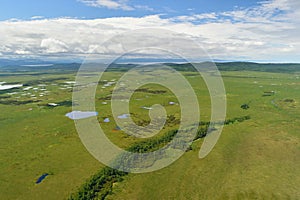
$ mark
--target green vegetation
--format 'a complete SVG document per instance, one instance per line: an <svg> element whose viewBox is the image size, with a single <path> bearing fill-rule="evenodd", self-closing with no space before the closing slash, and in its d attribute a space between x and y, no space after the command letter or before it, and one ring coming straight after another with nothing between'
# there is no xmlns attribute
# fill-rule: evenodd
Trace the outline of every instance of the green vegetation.
<svg viewBox="0 0 300 200"><path fill-rule="evenodd" d="M108 167L104 167L100 172L94 175L93 176L88 182L84 184L80 190L78 191L76 195L72 195L69 199L71 200L80 199L84 200L95 199L103 199L109 194L112 192L113 183L123 181L122 176L126 175L128 173L118 171L114 169Z"/></svg>
<svg viewBox="0 0 300 200"><path fill-rule="evenodd" d="M70 199L75 200L104 199L108 195L112 193L114 183L123 181L123 176L128 175L128 173L122 172L108 167L104 167L101 171L94 175L92 177L89 181L82 186L76 194L71 195ZM140 142L135 143L128 148L127 150L131 152L142 153L151 152L159 149L169 143L178 132L177 130L173 130L168 132L162 136L154 139L150 139ZM200 128L198 129L197 134L194 140L205 137L209 133L208 129L210 122L200 122L199 124ZM250 116L245 116L243 117L239 117L232 119L226 120L223 124L228 125L238 122L242 122L250 119ZM187 151L192 150L191 146Z"/></svg>
<svg viewBox="0 0 300 200"><path fill-rule="evenodd" d="M29 67L22 72L18 66L0 67L0 82L26 84L24 87L0 91L0 153L0 199L169 199L299 199L300 171L300 138L299 134L300 124L299 116L300 88L299 80L300 74L299 65L289 64L266 64L262 65L253 63L219 63L227 94L227 115L222 135L211 153L203 159L198 158L199 149L206 135L210 117L210 97L204 82L198 74L187 64L169 64L182 73L193 87L198 97L201 114L201 119L195 140L182 157L171 165L158 171L144 174L127 174L104 166L92 157L82 144L75 129L74 122L65 116L72 108L72 84L68 83L74 80L79 64L58 65L52 67L39 68ZM180 123L180 106L168 102L178 102L173 93L166 88L154 84L142 86L130 98L130 115L138 125L146 126L150 123L149 110L141 108L159 104L163 105L167 112L167 122L160 133L148 139L135 138L116 128L110 109L110 99L113 86L101 88L107 81L118 80L124 72L135 65L115 65L104 74L96 93L96 109L99 113L98 121L110 140L121 148L136 152L145 152L154 151L168 143L175 135ZM44 173L52 174L39 184L34 183ZM47 107L48 103L57 103L57 107ZM102 121L107 117L111 120L108 124ZM241 109L245 103L250 109ZM96 75L87 71L86 76ZM220 122L213 122L217 129ZM272 94L264 96L265 92L272 92ZM27 86L32 88L24 90Z"/></svg>

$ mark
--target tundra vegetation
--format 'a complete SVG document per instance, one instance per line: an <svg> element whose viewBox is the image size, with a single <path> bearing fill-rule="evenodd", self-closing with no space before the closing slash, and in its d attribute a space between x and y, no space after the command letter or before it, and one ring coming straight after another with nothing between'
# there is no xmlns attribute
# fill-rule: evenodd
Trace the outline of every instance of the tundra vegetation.
<svg viewBox="0 0 300 200"><path fill-rule="evenodd" d="M210 122L210 112L211 107L210 96L205 83L190 64L167 64L182 73L192 86L197 95L201 113L196 136L193 142L182 157L169 166L158 171L142 174L130 174L106 167L90 155L81 142L74 126L74 121L64 115L72 111L72 96L73 84L79 64L57 64L45 67L0 66L0 82L6 82L1 85L23 85L22 87L0 90L0 144L0 171L0 199L204 199L299 199L300 171L300 117L299 103L300 99L300 66L295 64L262 64L242 63L218 63L226 89L227 107L227 114L221 137L211 153L203 159L198 158L199 149L209 131L207 130L209 123L213 123L217 130L219 122ZM118 79L127 71L136 65L120 65L114 64L104 74L98 84L95 100L98 121L109 139L121 148L134 152L152 152L167 144L176 134L179 127L181 110L176 97L168 88L154 84L148 84L140 87L130 98L130 115L136 124L145 127L150 123L148 108L155 104L162 104L167 112L167 119L164 128L156 135L148 139L136 138L126 134L115 122L111 113L110 100L114 84L107 84ZM49 174L37 185L37 180L44 174ZM94 76L94 73L87 72L86 76ZM108 117L110 122L103 122Z"/></svg>

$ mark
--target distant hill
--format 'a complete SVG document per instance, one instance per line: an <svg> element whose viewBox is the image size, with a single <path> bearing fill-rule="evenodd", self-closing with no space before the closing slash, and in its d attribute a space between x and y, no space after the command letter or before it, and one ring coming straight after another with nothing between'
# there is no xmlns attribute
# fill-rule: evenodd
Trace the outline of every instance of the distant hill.
<svg viewBox="0 0 300 200"><path fill-rule="evenodd" d="M292 63L288 64L288 63L281 64L283 63L269 63L265 64L248 62L215 62L216 65L220 71L259 71L263 72L284 73L289 73L296 72L300 71L300 64ZM204 67L212 63L193 63L193 65L191 63L179 64L166 63L166 65L171 66L177 70L180 71L195 71L195 70L193 66L194 65L200 65L200 67Z"/></svg>
<svg viewBox="0 0 300 200"><path fill-rule="evenodd" d="M25 65L29 65L46 64L51 64L54 62L45 61L37 59L0 59L0 67L6 66L19 65L17 66Z"/></svg>
<svg viewBox="0 0 300 200"><path fill-rule="evenodd" d="M30 59L22 60L18 60L0 59L0 71L5 72L25 72L50 71L62 72L65 71L72 71L76 72L79 68L81 66L81 62L72 62L66 61L61 63L57 61L52 62L40 60ZM248 62L214 62L220 71L259 71L264 72L285 73L289 73L296 72L300 71L300 64L292 63L267 63L267 64ZM193 65L197 65L204 68L213 63L209 62L197 63L190 64L192 63L168 63L163 63L179 71L195 71ZM118 64L112 63L106 71L126 71L138 65L139 64ZM92 63L89 65L98 67L100 64Z"/></svg>
<svg viewBox="0 0 300 200"><path fill-rule="evenodd" d="M291 72L300 71L300 64L290 63L270 63L264 64L248 62L230 62L228 63L216 63L217 66L219 70L224 71L242 71L240 70L247 71L255 71L272 72L276 72L283 73L283 72L287 73Z"/></svg>

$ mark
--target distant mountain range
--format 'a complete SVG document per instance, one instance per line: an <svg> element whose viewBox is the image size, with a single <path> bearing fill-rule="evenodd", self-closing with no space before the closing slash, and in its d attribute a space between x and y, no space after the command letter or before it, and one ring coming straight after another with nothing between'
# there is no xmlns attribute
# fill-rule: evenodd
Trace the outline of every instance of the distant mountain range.
<svg viewBox="0 0 300 200"><path fill-rule="evenodd" d="M27 72L39 71L48 70L52 72L72 71L76 72L78 70L82 63L80 60L74 61L67 60L63 61L48 61L36 59L26 59L22 60L6 59L0 59L0 72L16 72L20 73ZM220 71L261 71L270 72L283 73L300 72L300 64L290 63L265 63L243 62L236 62L220 60L216 61L214 61ZM163 63L179 71L196 71L192 64L188 63L183 60L152 59L152 60L135 59L131 60L117 61L118 64L114 63L109 65L108 71L126 71L136 66L140 63L147 64L152 63ZM92 66L99 67L99 63L88 63ZM196 64L205 67L205 62Z"/></svg>

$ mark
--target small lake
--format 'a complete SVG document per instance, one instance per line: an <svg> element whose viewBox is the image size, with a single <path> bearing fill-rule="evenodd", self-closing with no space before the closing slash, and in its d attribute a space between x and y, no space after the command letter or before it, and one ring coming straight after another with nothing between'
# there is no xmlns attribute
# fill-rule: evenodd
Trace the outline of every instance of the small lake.
<svg viewBox="0 0 300 200"><path fill-rule="evenodd" d="M1 82L2 84L0 84L0 90L6 90L14 88L18 88L24 86L22 84L18 84L8 85L2 85L4 82Z"/></svg>
<svg viewBox="0 0 300 200"><path fill-rule="evenodd" d="M39 184L50 174L46 173L42 175L37 179L36 184Z"/></svg>
<svg viewBox="0 0 300 200"><path fill-rule="evenodd" d="M105 118L103 122L107 123L111 121L110 120L109 118Z"/></svg>
<svg viewBox="0 0 300 200"><path fill-rule="evenodd" d="M79 119L83 119L95 116L99 115L98 114L98 112L88 111L73 111L71 112L66 114L65 116L69 117L69 118L74 120Z"/></svg>
<svg viewBox="0 0 300 200"><path fill-rule="evenodd" d="M125 119L129 118L130 115L128 114L121 114L123 115L119 115L118 118L121 119Z"/></svg>

